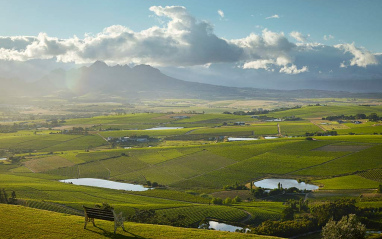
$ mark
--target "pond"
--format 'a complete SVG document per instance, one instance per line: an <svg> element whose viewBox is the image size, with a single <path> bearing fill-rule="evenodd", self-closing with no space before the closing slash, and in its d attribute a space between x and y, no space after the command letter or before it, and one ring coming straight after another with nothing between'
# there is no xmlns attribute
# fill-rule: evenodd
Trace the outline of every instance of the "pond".
<svg viewBox="0 0 382 239"><path fill-rule="evenodd" d="M153 127L155 128L144 129L147 130L165 130L178 129L182 129L185 127Z"/></svg>
<svg viewBox="0 0 382 239"><path fill-rule="evenodd" d="M254 140L258 140L258 138L236 138L230 137L229 136L228 141L245 141Z"/></svg>
<svg viewBox="0 0 382 239"><path fill-rule="evenodd" d="M319 188L318 186L310 184L307 184L303 182L299 183L297 180L291 179L263 179L263 180L255 182L254 184L256 187L260 187L269 189L273 189L278 188L278 183L281 183L283 188L288 188L295 187L301 190L305 190L303 189L310 190L315 190Z"/></svg>
<svg viewBox="0 0 382 239"><path fill-rule="evenodd" d="M269 136L265 136L264 139L277 139L279 137Z"/></svg>
<svg viewBox="0 0 382 239"><path fill-rule="evenodd" d="M235 232L238 228L238 230L242 230L244 228L240 227L231 225L228 224L215 221L209 221L209 228L212 229L220 231L224 231ZM246 230L248 230L247 228Z"/></svg>
<svg viewBox="0 0 382 239"><path fill-rule="evenodd" d="M91 186L105 188L122 190L133 191L145 191L150 189L151 188L146 188L141 185L132 184L126 183L116 182L108 180L99 179L93 178L80 178L76 179L73 179L59 180L60 182L69 183L76 184L74 185Z"/></svg>
<svg viewBox="0 0 382 239"><path fill-rule="evenodd" d="M4 161L8 159L6 158L0 158L0 161Z"/></svg>

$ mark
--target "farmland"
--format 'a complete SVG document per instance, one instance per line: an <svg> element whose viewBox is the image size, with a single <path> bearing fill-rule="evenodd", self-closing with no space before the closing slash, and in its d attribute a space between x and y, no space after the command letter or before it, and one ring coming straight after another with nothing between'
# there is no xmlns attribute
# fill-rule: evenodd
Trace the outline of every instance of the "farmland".
<svg viewBox="0 0 382 239"><path fill-rule="evenodd" d="M133 216L137 210L154 210L158 218L173 218L184 216L182 223L189 227L195 227L206 218L243 225L258 225L267 220L281 220L285 208L291 199L307 198L315 204L344 197L357 199L363 197L359 204L377 207L382 200L376 190L382 181L382 147L381 122L371 122L364 120L359 124L348 122L341 123L320 119L327 116L376 113L381 114L382 110L380 106L367 107L354 105L346 105L306 106L298 108L271 111L267 114L257 116L220 113L221 109L210 110L214 112L145 113L139 112L65 119L61 124L46 128L24 129L14 132L0 133L0 158L6 158L0 162L0 186L9 196L14 190L20 205L62 213L77 215L82 215L82 205L92 206L106 201L127 217ZM275 195L267 197L255 197L250 188L251 183L265 178L294 179L320 186L316 192L288 195ZM154 183L158 185L156 189L138 192L74 185L57 181L71 178L96 178L144 185L148 187ZM217 204L211 203L218 194L229 198L226 203ZM257 138L253 141L228 142L228 137ZM153 127L184 127L175 129L146 130ZM319 136L334 129L338 135ZM268 119L284 117L289 120L273 121ZM240 201L231 201L236 195L242 195ZM144 142L138 142L136 138L145 138ZM231 102L219 102L225 106ZM232 187L240 187L236 192Z"/></svg>

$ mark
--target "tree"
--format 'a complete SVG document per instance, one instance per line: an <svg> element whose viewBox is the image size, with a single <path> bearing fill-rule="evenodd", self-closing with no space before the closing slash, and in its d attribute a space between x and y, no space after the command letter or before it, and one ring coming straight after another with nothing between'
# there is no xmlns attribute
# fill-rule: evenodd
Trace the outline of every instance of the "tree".
<svg viewBox="0 0 382 239"><path fill-rule="evenodd" d="M331 218L335 220L340 220L343 216L356 213L355 199L350 200L346 199L340 199L342 200L338 200L328 203L324 203L326 204L312 206L310 209L312 216L316 218L317 220L318 225L321 226L327 223Z"/></svg>
<svg viewBox="0 0 382 239"><path fill-rule="evenodd" d="M9 198L9 203L12 204L17 204L16 194L15 191L12 191L11 198Z"/></svg>
<svg viewBox="0 0 382 239"><path fill-rule="evenodd" d="M224 200L223 204L228 205L232 204L232 199L228 197Z"/></svg>
<svg viewBox="0 0 382 239"><path fill-rule="evenodd" d="M378 187L377 191L378 193L382 193L382 185L381 183Z"/></svg>
<svg viewBox="0 0 382 239"><path fill-rule="evenodd" d="M364 114L356 114L355 117L357 119L366 119L366 115Z"/></svg>
<svg viewBox="0 0 382 239"><path fill-rule="evenodd" d="M282 219L285 220L293 220L294 218L294 211L291 207L287 207L283 209L282 214Z"/></svg>
<svg viewBox="0 0 382 239"><path fill-rule="evenodd" d="M343 216L341 220L337 222L331 219L323 228L322 233L323 239L336 239L340 238L353 239L364 239L366 235L366 229L365 225L364 225L358 221L355 214L351 214L347 216Z"/></svg>
<svg viewBox="0 0 382 239"><path fill-rule="evenodd" d="M223 204L223 200L220 198L214 198L216 197L212 198L211 203L217 205L222 205Z"/></svg>
<svg viewBox="0 0 382 239"><path fill-rule="evenodd" d="M238 203L242 201L240 197L238 196L236 196L232 201L232 203Z"/></svg>
<svg viewBox="0 0 382 239"><path fill-rule="evenodd" d="M378 121L379 119L378 115L375 113L371 113L368 117L369 120L372 121Z"/></svg>

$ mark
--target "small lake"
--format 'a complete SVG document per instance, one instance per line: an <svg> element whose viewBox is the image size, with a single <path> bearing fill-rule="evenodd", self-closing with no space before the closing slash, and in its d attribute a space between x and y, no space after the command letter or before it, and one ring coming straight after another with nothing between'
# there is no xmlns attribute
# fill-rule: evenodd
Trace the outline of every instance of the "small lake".
<svg viewBox="0 0 382 239"><path fill-rule="evenodd" d="M8 159L6 158L0 158L0 161L4 161Z"/></svg>
<svg viewBox="0 0 382 239"><path fill-rule="evenodd" d="M182 129L185 127L153 127L155 128L144 129L147 130L167 130L178 129Z"/></svg>
<svg viewBox="0 0 382 239"><path fill-rule="evenodd" d="M209 228L212 229L220 231L225 231L234 232L238 229L241 230L244 228L231 225L228 224L215 221L209 221Z"/></svg>
<svg viewBox="0 0 382 239"><path fill-rule="evenodd" d="M230 137L229 136L228 141L245 141L254 140L258 140L258 138L236 138Z"/></svg>
<svg viewBox="0 0 382 239"><path fill-rule="evenodd" d="M295 187L301 190L305 190L303 189L310 190L315 190L319 188L318 186L310 184L307 184L303 182L299 183L297 180L291 179L263 179L263 180L255 182L254 184L256 187L260 187L269 189L273 189L278 188L278 183L281 183L283 188L288 188Z"/></svg>
<svg viewBox="0 0 382 239"><path fill-rule="evenodd" d="M91 186L105 188L122 190L133 191L145 191L150 189L146 188L141 185L132 184L126 183L116 182L108 180L99 179L93 178L79 178L77 179L73 179L59 180L60 182L69 183L76 184L74 185Z"/></svg>

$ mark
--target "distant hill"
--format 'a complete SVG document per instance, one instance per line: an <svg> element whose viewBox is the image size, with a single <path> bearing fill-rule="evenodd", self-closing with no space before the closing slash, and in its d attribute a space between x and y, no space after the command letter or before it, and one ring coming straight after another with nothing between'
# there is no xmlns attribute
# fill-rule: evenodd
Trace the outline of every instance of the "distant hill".
<svg viewBox="0 0 382 239"><path fill-rule="evenodd" d="M221 99L269 98L278 99L340 97L367 98L382 98L382 93L378 94L367 94L318 90L273 90L249 88L243 88L223 86L179 80L168 76L160 72L159 70L148 65L139 65L132 67L125 65L109 66L102 61L97 61L88 67L83 67L76 69L68 70L58 69L51 72L39 80L32 83L27 83L17 79L11 80L4 79L0 81L4 87L0 91L1 96L48 96L57 97L87 101L103 101L133 99L163 99L168 98Z"/></svg>

